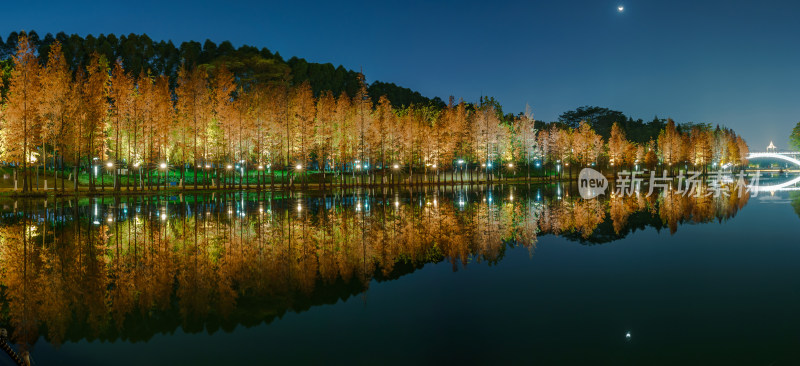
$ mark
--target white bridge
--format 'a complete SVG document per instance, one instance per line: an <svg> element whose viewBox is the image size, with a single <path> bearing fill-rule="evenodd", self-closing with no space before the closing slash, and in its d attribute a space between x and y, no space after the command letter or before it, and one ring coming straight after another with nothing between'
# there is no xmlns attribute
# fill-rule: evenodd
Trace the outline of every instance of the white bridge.
<svg viewBox="0 0 800 366"><path fill-rule="evenodd" d="M789 162L796 165L800 168L800 161L795 157L800 156L800 152L751 152L747 157L748 160L762 158L769 158L781 160Z"/></svg>
<svg viewBox="0 0 800 366"><path fill-rule="evenodd" d="M785 161L793 164L798 167L800 167L800 161L796 157L800 156L800 152L752 152L747 156L747 160L760 159L764 158L769 159L775 159ZM756 186L751 186L751 189L756 189L759 191L767 191L771 192L778 191L800 191L800 187L796 187L796 183L800 183L800 176L799 176L791 180L780 184L764 186L760 185ZM771 143L770 146L774 146Z"/></svg>

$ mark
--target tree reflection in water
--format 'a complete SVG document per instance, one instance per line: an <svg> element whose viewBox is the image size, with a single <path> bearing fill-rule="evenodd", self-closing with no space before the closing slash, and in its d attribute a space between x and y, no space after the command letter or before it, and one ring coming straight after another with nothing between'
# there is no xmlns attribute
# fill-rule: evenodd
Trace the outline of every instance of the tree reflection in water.
<svg viewBox="0 0 800 366"><path fill-rule="evenodd" d="M454 270L476 263L500 261L508 247L523 246L533 251L539 236L553 233L585 243L610 242L645 227L668 228L673 234L682 222L700 223L730 218L747 203L747 197L687 197L671 191L658 195L606 196L584 201L564 187L544 186L502 186L487 190L475 188L347 192L339 195L301 194L286 197L281 193L210 194L191 196L157 196L48 201L21 201L9 203L0 220L0 299L2 306L0 325L11 329L13 340L24 350L42 336L53 344L84 339L141 341L180 328L188 332L231 330L238 325L251 326L271 321L288 311L301 312L315 305L330 303L364 292L372 281L392 280L432 262L449 261Z"/></svg>

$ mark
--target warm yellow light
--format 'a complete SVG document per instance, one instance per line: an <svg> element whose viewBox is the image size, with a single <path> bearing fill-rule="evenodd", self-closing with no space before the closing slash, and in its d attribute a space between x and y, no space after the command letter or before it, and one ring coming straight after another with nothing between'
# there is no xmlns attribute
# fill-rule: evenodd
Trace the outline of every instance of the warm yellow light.
<svg viewBox="0 0 800 366"><path fill-rule="evenodd" d="M227 165L227 169L232 169L232 166L231 165Z"/></svg>
<svg viewBox="0 0 800 366"><path fill-rule="evenodd" d="M165 169L167 168L167 164L165 163L161 163L160 165L161 169Z"/></svg>
<svg viewBox="0 0 800 366"><path fill-rule="evenodd" d="M108 168L113 167L113 163L111 162L109 162L106 164Z"/></svg>
<svg viewBox="0 0 800 366"><path fill-rule="evenodd" d="M394 169L398 169L399 167L399 165L398 164L394 164L393 168L394 166Z"/></svg>
<svg viewBox="0 0 800 366"><path fill-rule="evenodd" d="M262 170L264 168L262 167L264 166L260 165L258 167L259 170Z"/></svg>
<svg viewBox="0 0 800 366"><path fill-rule="evenodd" d="M513 163L509 163L509 168L513 168L514 167Z"/></svg>
<svg viewBox="0 0 800 366"><path fill-rule="evenodd" d="M295 168L298 170L301 170L302 169L302 165L298 164Z"/></svg>
<svg viewBox="0 0 800 366"><path fill-rule="evenodd" d="M437 166L438 165L434 164L433 163L432 168L436 168Z"/></svg>

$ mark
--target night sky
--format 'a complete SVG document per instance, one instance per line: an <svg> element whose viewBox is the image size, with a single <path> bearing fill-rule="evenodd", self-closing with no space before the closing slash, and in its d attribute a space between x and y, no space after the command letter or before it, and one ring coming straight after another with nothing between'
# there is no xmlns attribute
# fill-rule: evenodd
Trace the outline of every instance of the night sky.
<svg viewBox="0 0 800 366"><path fill-rule="evenodd" d="M362 67L369 81L389 81L446 100L450 94L475 102L480 95L495 96L508 112L520 112L529 102L538 120L553 121L562 112L587 104L617 109L635 118L671 117L679 122L693 121L727 125L743 135L754 151L762 151L773 138L779 148L787 148L788 134L800 118L800 50L798 46L800 2L741 1L588 1L495 2L455 1L283 2L136 1L91 3L80 1L5 2L3 6L0 33L4 38L13 30L35 30L41 35L62 31L81 35L145 33L155 40L170 39L177 44L187 40L231 41L236 46L248 44L280 52L283 57L299 56L314 62L329 62L356 70Z"/></svg>

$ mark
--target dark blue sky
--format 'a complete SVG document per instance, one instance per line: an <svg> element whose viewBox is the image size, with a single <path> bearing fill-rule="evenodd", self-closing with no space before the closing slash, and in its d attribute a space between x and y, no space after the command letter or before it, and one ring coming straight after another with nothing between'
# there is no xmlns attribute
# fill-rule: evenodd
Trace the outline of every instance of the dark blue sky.
<svg viewBox="0 0 800 366"><path fill-rule="evenodd" d="M451 95L473 101L483 94L497 97L507 112L519 112L530 102L537 119L552 121L562 112L583 105L597 105L617 109L636 118L671 117L679 122L694 121L728 125L744 136L753 150L763 150L770 139L785 149L789 133L800 118L800 50L798 46L800 2L741 1L641 1L589 0L577 1L480 2L474 1L387 1L315 3L311 1L280 2L164 1L103 2L99 4L79 1L4 3L0 33L5 37L11 30L34 29L42 36L47 32L88 33L147 33L152 39L195 40L232 41L234 45L249 44L278 51L285 57L296 55L315 62L328 62L354 69L363 68L368 80L390 81L445 100ZM625 12L618 13L617 5L625 5Z"/></svg>

